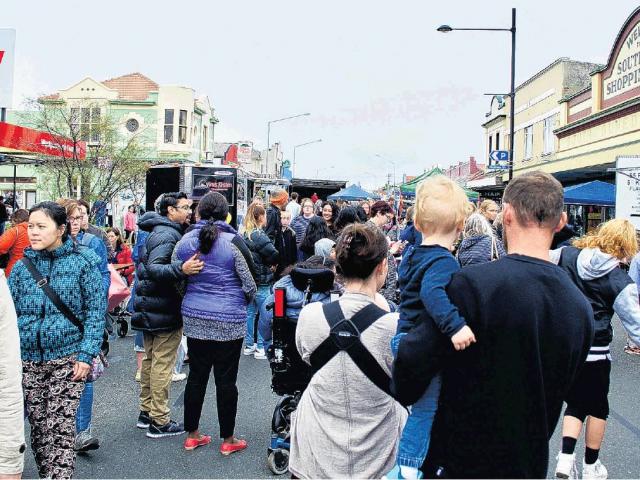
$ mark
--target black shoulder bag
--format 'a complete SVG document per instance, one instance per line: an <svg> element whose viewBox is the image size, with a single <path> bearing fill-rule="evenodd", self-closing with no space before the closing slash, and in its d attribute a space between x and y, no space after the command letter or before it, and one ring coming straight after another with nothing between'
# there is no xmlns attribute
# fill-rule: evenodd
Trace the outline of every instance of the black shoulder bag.
<svg viewBox="0 0 640 480"><path fill-rule="evenodd" d="M372 303L360 310L350 319L346 319L337 300L323 305L323 311L330 327L330 334L311 355L310 362L314 372L318 371L336 355L344 350L367 378L381 390L391 396L390 383L390 378L360 339L361 334L381 317L389 313Z"/></svg>
<svg viewBox="0 0 640 480"><path fill-rule="evenodd" d="M47 279L45 279L28 257L23 257L21 260L33 278L36 282L37 287L42 289L45 294L64 316L79 329L81 333L84 333L84 326L82 323L69 308L60 298L56 292L50 286Z"/></svg>

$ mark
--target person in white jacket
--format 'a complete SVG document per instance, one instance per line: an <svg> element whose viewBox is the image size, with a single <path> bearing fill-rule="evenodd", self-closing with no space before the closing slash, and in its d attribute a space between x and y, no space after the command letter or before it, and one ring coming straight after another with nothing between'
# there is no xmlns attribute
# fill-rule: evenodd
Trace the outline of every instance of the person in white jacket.
<svg viewBox="0 0 640 480"><path fill-rule="evenodd" d="M23 399L22 385L22 365L20 353L20 343L17 325L17 319L13 301L9 291L6 279L2 270L0 270L0 353L0 407L0 479L20 479L23 470L25 445L24 436Z"/></svg>

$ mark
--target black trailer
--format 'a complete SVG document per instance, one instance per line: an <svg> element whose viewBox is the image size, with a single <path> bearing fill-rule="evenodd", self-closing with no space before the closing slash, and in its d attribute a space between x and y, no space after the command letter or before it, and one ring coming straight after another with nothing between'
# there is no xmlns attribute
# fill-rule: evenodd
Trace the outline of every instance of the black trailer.
<svg viewBox="0 0 640 480"><path fill-rule="evenodd" d="M311 197L315 192L320 199L325 199L330 195L335 193L346 187L346 181L327 180L315 179L310 179L292 178L290 185L290 192L297 192L301 198Z"/></svg>
<svg viewBox="0 0 640 480"><path fill-rule="evenodd" d="M214 191L221 193L227 200L232 219L230 224L237 229L238 205L238 171L234 168L203 164L173 163L175 164L164 164L152 166L147 172L146 179L146 211L153 211L155 201L162 193L182 191L186 193L196 204L207 192Z"/></svg>

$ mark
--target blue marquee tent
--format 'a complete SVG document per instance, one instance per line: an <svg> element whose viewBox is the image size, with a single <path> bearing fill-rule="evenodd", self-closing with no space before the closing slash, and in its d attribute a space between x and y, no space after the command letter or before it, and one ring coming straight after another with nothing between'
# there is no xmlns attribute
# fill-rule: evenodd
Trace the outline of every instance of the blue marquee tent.
<svg viewBox="0 0 640 480"><path fill-rule="evenodd" d="M584 205L609 206L615 206L616 186L612 184L602 181L597 180L564 188L564 200L565 204Z"/></svg>
<svg viewBox="0 0 640 480"><path fill-rule="evenodd" d="M351 201L364 200L372 198L380 198L376 195L368 192L364 190L357 184L353 184L327 197L330 200L340 200Z"/></svg>

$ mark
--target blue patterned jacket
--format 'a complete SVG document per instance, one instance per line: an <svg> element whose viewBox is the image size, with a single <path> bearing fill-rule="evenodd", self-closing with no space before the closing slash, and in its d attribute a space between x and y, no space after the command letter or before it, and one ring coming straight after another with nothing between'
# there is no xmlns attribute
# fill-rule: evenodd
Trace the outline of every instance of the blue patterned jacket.
<svg viewBox="0 0 640 480"><path fill-rule="evenodd" d="M61 299L84 325L84 334L58 310L41 289L36 287L36 282L22 262L16 264L9 278L9 286L15 305L19 328L22 359L28 361L45 361L57 359L77 353L77 360L90 364L93 358L99 354L105 322L104 317L107 306L99 265L99 257L87 247L77 245L69 238L56 250L49 252L45 250L37 251L27 248L24 253L35 265Z"/></svg>

